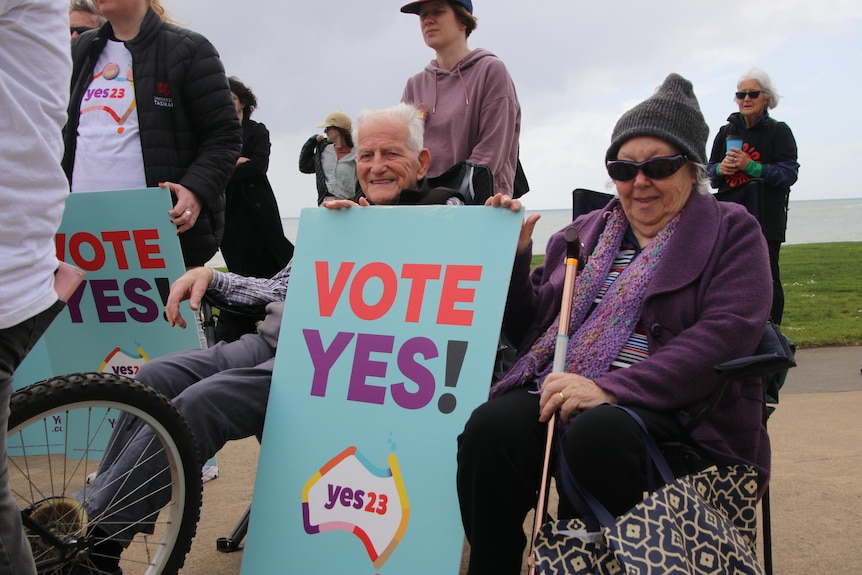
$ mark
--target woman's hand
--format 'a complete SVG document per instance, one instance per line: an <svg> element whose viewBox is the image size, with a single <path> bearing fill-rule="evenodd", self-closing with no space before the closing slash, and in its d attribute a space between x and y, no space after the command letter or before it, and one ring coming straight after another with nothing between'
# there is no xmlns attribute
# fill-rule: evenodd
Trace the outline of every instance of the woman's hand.
<svg viewBox="0 0 862 575"><path fill-rule="evenodd" d="M751 157L744 151L733 146L727 153L720 164L720 175L732 175L743 171L751 160Z"/></svg>
<svg viewBox="0 0 862 575"><path fill-rule="evenodd" d="M540 218L540 214L532 214L526 218L522 225L517 247L517 252L523 252L529 247L532 240L532 233L537 222ZM511 198L510 196L498 193L486 200L485 205L487 206L508 208L516 212L520 211L522 207L520 200Z"/></svg>
<svg viewBox="0 0 862 575"><path fill-rule="evenodd" d="M195 224L202 209L199 201L197 197L191 190L180 184L172 182L160 182L159 187L168 188L178 200L173 208L167 213L170 215L172 223L178 226L177 233L181 234L191 229Z"/></svg>
<svg viewBox="0 0 862 575"><path fill-rule="evenodd" d="M570 373L555 372L548 375L542 384L540 403L540 422L547 422L558 409L563 422L568 422L573 413L585 410L604 403L616 403L616 396L598 386L594 381L578 375Z"/></svg>
<svg viewBox="0 0 862 575"><path fill-rule="evenodd" d="M517 252L520 253L525 251L530 247L532 240L532 234L536 224L540 218L540 214L530 214L522 224L517 246Z"/></svg>

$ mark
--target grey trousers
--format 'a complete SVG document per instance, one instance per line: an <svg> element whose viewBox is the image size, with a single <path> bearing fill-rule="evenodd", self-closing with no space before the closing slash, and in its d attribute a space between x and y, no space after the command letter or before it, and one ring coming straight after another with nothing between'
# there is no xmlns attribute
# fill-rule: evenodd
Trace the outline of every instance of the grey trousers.
<svg viewBox="0 0 862 575"><path fill-rule="evenodd" d="M198 470L205 461L217 453L226 442L262 433L274 362L275 350L259 334L249 334L232 343L221 342L208 349L180 351L154 359L140 369L137 379L157 389L170 398L189 423L197 440L202 460L195 462L184 462ZM170 498L170 477L166 469L166 456L151 447L152 432L147 429L138 429L130 417L118 420L95 480L75 495L83 502L91 518L108 513L112 519L99 527L108 535L115 536L120 543L131 540L136 532L152 532L151 522ZM153 494L131 504L118 502L143 485L141 492ZM121 480L116 480L133 468L132 476Z"/></svg>
<svg viewBox="0 0 862 575"><path fill-rule="evenodd" d="M0 330L0 573L12 575L35 575L36 571L30 546L26 539L22 528L20 510L12 495L9 485L9 471L7 465L7 431L10 412L9 401L12 393L13 379L12 375L59 312L65 307L64 303L58 301L49 309L15 326Z"/></svg>

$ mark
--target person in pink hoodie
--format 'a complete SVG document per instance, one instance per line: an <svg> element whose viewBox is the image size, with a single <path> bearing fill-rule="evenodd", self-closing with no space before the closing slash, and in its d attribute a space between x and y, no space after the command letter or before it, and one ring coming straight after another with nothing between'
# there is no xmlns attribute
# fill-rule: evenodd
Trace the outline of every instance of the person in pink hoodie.
<svg viewBox="0 0 862 575"><path fill-rule="evenodd" d="M425 145L431 152L430 178L439 175L460 161L467 160L473 163L486 165L493 171L496 192L516 197L527 191L515 184L518 161L521 111L514 84L503 62L488 50L470 49L466 41L477 25L470 0L418 0L402 6L401 12L419 15L422 34L426 44L435 50L436 56L423 71L408 79L401 101L415 105L425 118ZM527 180L518 178L525 186Z"/></svg>

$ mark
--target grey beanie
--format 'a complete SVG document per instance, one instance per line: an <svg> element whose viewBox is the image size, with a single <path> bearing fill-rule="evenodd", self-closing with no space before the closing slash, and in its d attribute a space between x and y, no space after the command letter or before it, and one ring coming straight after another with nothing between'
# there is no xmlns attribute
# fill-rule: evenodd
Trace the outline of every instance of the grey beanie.
<svg viewBox="0 0 862 575"><path fill-rule="evenodd" d="M618 121L613 131L610 145L606 154L606 161L616 159L620 148L627 140L640 136L652 136L663 140L675 146L692 161L702 164L706 163L705 148L709 133L709 128L704 119L690 81L675 73L671 73L652 96L626 112Z"/></svg>

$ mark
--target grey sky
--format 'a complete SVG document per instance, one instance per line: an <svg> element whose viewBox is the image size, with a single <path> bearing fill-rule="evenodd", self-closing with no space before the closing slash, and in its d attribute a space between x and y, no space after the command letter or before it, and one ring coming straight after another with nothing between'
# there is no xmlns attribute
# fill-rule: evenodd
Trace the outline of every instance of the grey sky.
<svg viewBox="0 0 862 575"><path fill-rule="evenodd" d="M777 0L708 2L609 0L603 2L476 0L473 7L480 24L469 40L470 48L486 48L503 59L516 85L522 109L521 156L532 190L524 199L528 209L568 208L573 187L604 188L608 180L602 162L614 123L623 111L650 95L670 71L691 79L711 132L709 143L736 106L732 100L737 78L752 65L766 69L783 98L771 115L791 126L799 147L800 179L793 189L791 200L861 197L862 190L847 169L862 158L862 114L857 103L862 65L862 4L856 0ZM262 0L162 0L180 23L207 36L219 50L227 71L252 87L260 103L254 117L270 129L273 145L269 175L284 217L298 217L301 208L316 206L315 177L299 173L297 165L300 147L330 111L341 109L354 118L361 109L387 106L398 102L406 79L421 70L434 55L421 39L418 17L399 13L402 1L319 0L310 2Z"/></svg>

